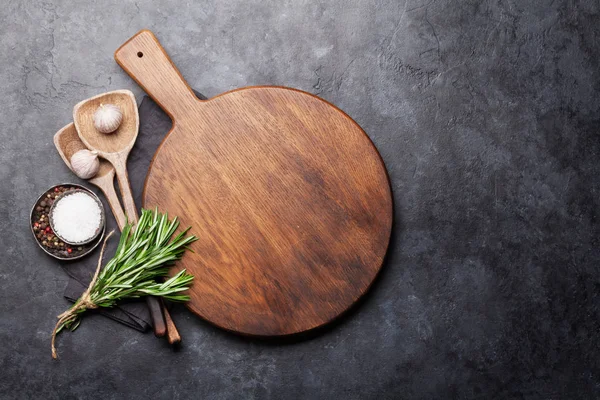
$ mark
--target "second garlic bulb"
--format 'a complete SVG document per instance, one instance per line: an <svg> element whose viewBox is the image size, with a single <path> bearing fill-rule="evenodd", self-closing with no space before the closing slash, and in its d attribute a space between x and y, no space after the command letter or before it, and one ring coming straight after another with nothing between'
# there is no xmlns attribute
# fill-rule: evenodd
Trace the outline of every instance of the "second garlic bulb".
<svg viewBox="0 0 600 400"><path fill-rule="evenodd" d="M99 132L104 133L111 133L117 130L120 125L122 121L123 117L121 110L118 106L111 104L101 104L100 106L94 114L93 118L95 127Z"/></svg>
<svg viewBox="0 0 600 400"><path fill-rule="evenodd" d="M90 151L86 149L82 149L73 154L70 161L73 172L80 178L85 179L89 179L93 177L98 173L99 169L99 161L98 156L96 151Z"/></svg>

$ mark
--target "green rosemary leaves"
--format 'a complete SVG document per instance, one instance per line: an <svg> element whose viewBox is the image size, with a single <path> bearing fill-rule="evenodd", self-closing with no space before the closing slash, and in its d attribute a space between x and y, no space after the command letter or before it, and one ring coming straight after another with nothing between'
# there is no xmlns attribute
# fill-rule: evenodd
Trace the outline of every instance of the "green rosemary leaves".
<svg viewBox="0 0 600 400"><path fill-rule="evenodd" d="M180 258L191 243L198 239L194 235L186 236L190 227L172 238L179 225L176 217L171 222L166 214L161 214L156 210L142 210L142 214L137 226L133 229L131 224L127 224L122 231L118 247L114 256L100 272L104 247L103 247L96 272L88 288L71 308L60 315L52 336L52 355L56 358L54 343L55 337L64 327L73 330L79 325L80 315L88 309L103 307L114 307L118 301L151 295L174 301L188 301L189 297L182 293L188 289L193 279L192 275L186 273L185 269L163 282L157 281L157 278L167 277L170 265ZM110 236L105 239L104 245Z"/></svg>

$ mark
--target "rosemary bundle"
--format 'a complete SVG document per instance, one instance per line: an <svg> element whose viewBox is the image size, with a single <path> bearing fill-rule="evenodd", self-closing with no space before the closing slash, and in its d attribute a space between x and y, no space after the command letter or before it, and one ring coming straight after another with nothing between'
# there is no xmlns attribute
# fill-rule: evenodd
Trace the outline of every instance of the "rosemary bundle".
<svg viewBox="0 0 600 400"><path fill-rule="evenodd" d="M119 300L137 298L150 295L164 298L173 301L188 301L189 297L181 292L188 289L193 279L192 275L186 273L185 269L163 282L157 282L157 278L167 277L170 264L181 258L190 243L198 239L194 236L186 236L188 228L171 239L179 225L177 218L170 221L167 214L161 214L156 210L142 210L142 214L135 230L130 223L124 227L115 255L100 272L105 245L113 232L106 237L100 255L96 271L88 288L70 309L58 316L58 321L52 335L52 357L57 358L55 343L56 335L64 328L74 330L79 326L81 314L87 310L102 307L114 307Z"/></svg>

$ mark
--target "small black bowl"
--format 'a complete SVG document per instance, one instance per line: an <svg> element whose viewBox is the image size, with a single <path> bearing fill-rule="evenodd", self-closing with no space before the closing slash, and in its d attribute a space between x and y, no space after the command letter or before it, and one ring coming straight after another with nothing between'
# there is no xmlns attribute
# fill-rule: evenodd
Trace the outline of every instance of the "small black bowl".
<svg viewBox="0 0 600 400"><path fill-rule="evenodd" d="M81 252L78 249L74 255L70 255L64 250L59 250L53 251L42 245L41 240L37 236L37 232L34 230L35 218L37 214L36 208L42 200L44 200L47 195L55 192L54 188L65 187L71 190L83 190L90 194L95 198L98 199L100 206L102 204L95 194L92 191L85 187L74 183L63 183L61 184L55 185L46 190L42 195L37 198L31 211L30 218L30 227L35 240L39 247L47 254L57 259L66 261L75 260L83 257L93 251L103 239L105 232L105 220L103 216L101 231L97 236L97 237L87 244L72 245L73 247L82 248ZM104 217L104 208L102 205L102 213Z"/></svg>

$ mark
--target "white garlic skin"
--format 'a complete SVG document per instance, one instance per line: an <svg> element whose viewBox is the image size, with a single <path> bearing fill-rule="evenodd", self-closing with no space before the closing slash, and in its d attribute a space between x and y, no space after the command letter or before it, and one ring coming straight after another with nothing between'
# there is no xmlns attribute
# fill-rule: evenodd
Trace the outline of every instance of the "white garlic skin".
<svg viewBox="0 0 600 400"><path fill-rule="evenodd" d="M90 151L86 149L81 150L73 154L70 161L72 170L79 178L84 179L89 179L94 177L98 173L100 164L97 153L96 151Z"/></svg>
<svg viewBox="0 0 600 400"><path fill-rule="evenodd" d="M94 114L93 118L95 127L99 132L107 134L116 131L122 122L123 116L121 110L118 106L111 104L101 104Z"/></svg>

